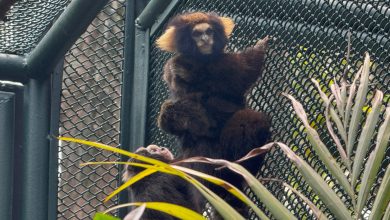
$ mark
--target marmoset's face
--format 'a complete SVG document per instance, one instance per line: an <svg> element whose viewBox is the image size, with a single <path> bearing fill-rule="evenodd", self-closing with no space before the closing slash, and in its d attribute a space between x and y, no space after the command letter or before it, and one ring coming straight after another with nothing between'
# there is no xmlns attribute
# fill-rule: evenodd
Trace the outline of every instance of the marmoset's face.
<svg viewBox="0 0 390 220"><path fill-rule="evenodd" d="M146 149L149 154L155 155L155 154L163 156L166 160L173 160L174 158L173 154L168 149L164 147L160 147L156 145L148 145Z"/></svg>
<svg viewBox="0 0 390 220"><path fill-rule="evenodd" d="M192 38L195 42L198 49L201 54L210 54L213 52L214 36L214 31L211 25L207 23L199 23L201 24L196 24L193 28L191 36L192 36Z"/></svg>

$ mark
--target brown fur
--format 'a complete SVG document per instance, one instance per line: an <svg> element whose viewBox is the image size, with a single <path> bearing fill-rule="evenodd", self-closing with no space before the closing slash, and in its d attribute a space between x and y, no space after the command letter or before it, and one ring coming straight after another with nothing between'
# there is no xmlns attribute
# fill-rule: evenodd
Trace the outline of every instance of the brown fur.
<svg viewBox="0 0 390 220"><path fill-rule="evenodd" d="M143 179L131 186L130 191L130 195L134 202L163 202L175 204L194 210L201 213L201 209L194 204L191 185L179 177L158 172ZM164 153L160 147L153 145L153 147L159 149L159 150L151 152L152 144L146 148L140 147L142 148L137 149L135 153L168 163L172 162L173 158ZM141 218L143 220L156 220L158 219L171 220L178 219L159 211L155 211L150 209L146 209ZM125 182L129 180L129 179L143 170L143 168L140 168L126 165L123 175L123 181ZM128 162L139 162L131 158ZM168 151L170 155L170 151L166 149L163 151Z"/></svg>
<svg viewBox="0 0 390 220"><path fill-rule="evenodd" d="M246 107L245 94L260 77L264 67L265 57L268 46L268 37L261 40L254 46L238 53L228 53L224 51L230 32L231 24L225 27L225 22L219 17L214 14L196 13L181 15L173 19L168 25L167 30L157 42L160 47L162 41L172 46L174 51L178 53L165 64L163 79L167 83L170 93L170 98L163 103L158 119L158 124L161 129L176 136L181 142L180 146L182 151L178 159L196 156L203 156L234 161L243 156L255 147L263 146L269 139L271 134L270 129L271 123L269 117L263 113L257 112ZM191 31L194 25L205 22L209 23L214 29L214 37L213 54L201 54L191 38ZM238 186L242 186L242 180L238 175L225 171L216 171L208 165L190 165L196 169L219 176ZM260 156L243 164L253 173L257 172L264 157ZM241 209L242 205L235 200L227 196L227 200L232 200L237 209ZM166 50L165 46L160 48Z"/></svg>

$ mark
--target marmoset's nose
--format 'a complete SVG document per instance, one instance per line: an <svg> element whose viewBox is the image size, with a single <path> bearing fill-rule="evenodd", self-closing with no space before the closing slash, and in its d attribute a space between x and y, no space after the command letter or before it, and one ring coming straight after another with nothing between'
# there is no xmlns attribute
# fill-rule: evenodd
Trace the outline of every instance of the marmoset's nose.
<svg viewBox="0 0 390 220"><path fill-rule="evenodd" d="M207 34L203 33L201 36L201 40L206 41L208 41L209 37Z"/></svg>

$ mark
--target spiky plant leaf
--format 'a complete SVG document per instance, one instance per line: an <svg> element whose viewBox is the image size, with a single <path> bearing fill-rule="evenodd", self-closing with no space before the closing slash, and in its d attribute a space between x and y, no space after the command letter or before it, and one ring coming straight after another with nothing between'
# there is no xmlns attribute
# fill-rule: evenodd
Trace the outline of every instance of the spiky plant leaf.
<svg viewBox="0 0 390 220"><path fill-rule="evenodd" d="M307 137L313 148L321 160L325 165L333 176L352 198L354 197L354 192L351 187L348 180L344 174L340 166L336 160L330 153L326 146L321 140L316 130L311 127L308 121L306 113L301 103L298 102L295 98L287 94L283 94L291 100L294 109L296 114L300 118L306 129Z"/></svg>
<svg viewBox="0 0 390 220"><path fill-rule="evenodd" d="M390 135L390 107L387 107L385 115L385 119L380 128L379 129L377 137L376 145L374 149L371 153L367 162L365 166L364 174L363 175L359 193L358 196L357 209L357 213L360 213L367 201L366 201L372 186L375 181L383 159L385 155L385 152L389 143Z"/></svg>
<svg viewBox="0 0 390 220"><path fill-rule="evenodd" d="M369 220L376 220L381 219L389 205L390 201L390 165L388 165L384 176L383 178L375 199L371 214L370 215Z"/></svg>
<svg viewBox="0 0 390 220"><path fill-rule="evenodd" d="M146 204L144 204L136 208L130 212L125 216L123 220L137 220L141 219L142 216L146 208Z"/></svg>
<svg viewBox="0 0 390 220"><path fill-rule="evenodd" d="M200 192L210 203L218 212L222 217L227 218L233 218L239 220L244 219L240 214L227 203L217 195L198 181L197 180L181 171L175 169L171 167L171 165L165 163L151 158L146 157L107 145L95 142L88 141L74 138L66 137L61 137L59 139L65 141L77 143L84 144L88 146L94 147L114 152L148 163L153 164L149 166L147 165L142 165L143 167L151 169L155 169L159 171L179 176L190 183L196 188L200 191Z"/></svg>
<svg viewBox="0 0 390 220"><path fill-rule="evenodd" d="M347 145L347 154L350 155L352 154L353 147L356 139L358 130L361 120L363 114L362 110L365 103L368 91L369 75L370 58L368 54L369 53L366 53L362 69L360 81L360 84L358 88L354 106L353 109L351 118L351 122L349 126L348 135L349 139Z"/></svg>
<svg viewBox="0 0 390 220"><path fill-rule="evenodd" d="M120 220L120 219L110 215L102 213L96 213L93 218L93 220Z"/></svg>
<svg viewBox="0 0 390 220"><path fill-rule="evenodd" d="M155 210L166 213L174 217L185 220L205 220L205 217L185 207L173 204L161 202L136 202L132 203L127 203L112 207L104 212L107 213L117 209L132 206L145 206L146 208Z"/></svg>
<svg viewBox="0 0 390 220"><path fill-rule="evenodd" d="M213 159L202 157L198 157L194 158L190 158L182 161L187 162L198 162L214 164L219 165L226 167L239 174L244 178L250 188L263 203L276 219L281 219L279 220L288 219L296 219L294 215L277 200L272 193L269 192L263 184L259 182L256 178L240 165L235 163L224 160L217 159ZM227 219L232 219L231 217Z"/></svg>
<svg viewBox="0 0 390 220"><path fill-rule="evenodd" d="M342 219L347 220L352 218L348 209L338 196L315 170L308 164L302 159L298 156L287 146L283 144L278 144L278 145L292 162L293 162L305 179L310 186L316 193L320 198L321 200L326 206L334 214L337 219Z"/></svg>
<svg viewBox="0 0 390 220"><path fill-rule="evenodd" d="M230 193L235 196L251 208L256 214L260 219L264 219L265 220L269 219L264 213L264 212L259 209L257 205L242 192L234 186L227 182L219 178L200 172L180 166L178 166L174 165L173 167L184 172L198 177L214 184L226 189ZM192 160L191 158L188 159Z"/></svg>
<svg viewBox="0 0 390 220"><path fill-rule="evenodd" d="M360 77L363 67L361 67L357 73L352 83L349 88L349 90L347 102L344 114L344 123L343 123L346 127L349 123L349 122L351 114L353 102L353 98L355 97L357 86L357 82ZM349 140L348 139L345 143L348 145ZM350 156L349 153L348 155Z"/></svg>
<svg viewBox="0 0 390 220"><path fill-rule="evenodd" d="M366 156L369 147L371 142L371 140L375 130L375 126L377 125L382 105L383 93L378 90L373 100L372 108L371 112L369 112L365 123L359 139L358 145L356 150L356 154L353 162L352 177L352 186L355 186L357 180L360 175L363 161Z"/></svg>
<svg viewBox="0 0 390 220"><path fill-rule="evenodd" d="M334 109L335 108L330 108L330 113L331 117L335 123L338 130L344 142L347 142L347 136L345 128L341 120ZM322 100L324 104L324 107L331 105L331 101L327 95L322 91L320 86L318 82L316 80L312 79L311 80L315 85L320 94ZM342 157L345 153L340 152L340 153ZM340 151L340 148L339 150Z"/></svg>

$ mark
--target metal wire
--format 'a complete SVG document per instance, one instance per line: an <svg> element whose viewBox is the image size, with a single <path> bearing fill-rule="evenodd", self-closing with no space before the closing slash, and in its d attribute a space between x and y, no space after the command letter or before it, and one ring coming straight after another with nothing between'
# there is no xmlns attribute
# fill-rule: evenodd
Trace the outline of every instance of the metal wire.
<svg viewBox="0 0 390 220"><path fill-rule="evenodd" d="M0 21L0 53L4 53L22 55L29 53L41 39L57 16L59 16L71 0L23 0L21 1L17 1L10 9L6 15L6 21Z"/></svg>
<svg viewBox="0 0 390 220"><path fill-rule="evenodd" d="M113 146L119 146L121 89L121 84L123 57L124 33L124 1L115 1L110 2L97 17L68 53L65 59L60 121L60 135L68 136L100 142ZM60 165L59 170L58 219L90 219L95 212L104 210L118 202L116 198L103 204L103 199L118 186L118 166L109 166L79 167L80 163L91 161L114 161L119 159L118 155L108 152L74 144L62 143L59 158Z"/></svg>
<svg viewBox="0 0 390 220"><path fill-rule="evenodd" d="M268 113L273 119L274 140L286 143L324 176L329 176L323 165L312 150L304 134L302 125L294 115L289 103L280 93L285 92L292 94L300 101L305 103L305 107L313 126L319 130L320 136L336 157L337 152L324 127L324 117L319 95L309 78L315 78L326 88L335 79L340 80L346 64L344 60L347 43L347 32L352 34L350 64L352 68L348 75L349 81L361 63L364 51L370 52L372 59L372 76L370 88L372 93L374 88L382 90L385 94L385 104L389 105L390 81L390 6L388 1L369 1L277 0L273 1L265 0L182 0L171 15L193 11L214 11L221 15L233 18L237 23L228 47L228 51L237 51L254 44L257 40L270 34L275 40L271 45L263 78L258 81L248 97L248 105L254 109ZM65 58L60 125L60 135L98 141L115 146L119 145L119 135L122 70L124 43L124 0L112 0L98 16L69 52ZM100 160L118 160L117 155L86 147L67 143L61 143L59 159L58 219L90 219L92 214L116 203L115 199L103 205L102 199L117 187L118 168L110 166L88 167L79 168L79 163ZM24 0L16 2L7 15L7 21L0 23L0 53L23 55L30 53L51 24L71 0ZM147 133L146 142L169 147L174 151L175 139L157 128L156 120L161 104L167 97L167 89L161 78L163 65L171 55L162 52L152 45L150 53L150 72L148 102ZM291 163L280 150L274 150L267 155L265 165L259 169L259 178L274 178L282 180L295 187L311 199L331 218L333 217ZM269 189L279 199L299 218L313 219L315 218L303 201L276 182L265 182ZM388 147L377 182L370 193L375 196L381 178L390 161L390 147ZM335 190L346 203L350 205L350 199L330 176L329 181L333 181ZM158 30L150 39L153 43L160 34L162 30ZM370 197L365 213L371 208L374 197ZM248 192L255 201L255 196Z"/></svg>
<svg viewBox="0 0 390 220"><path fill-rule="evenodd" d="M373 62L372 73L373 75L371 89L376 88L381 90L386 94L385 105L389 104L390 69L389 65L390 55L390 7L386 1L318 1L279 0L275 1L257 0L233 1L235 0L216 0L212 1L188 0L181 2L172 14L195 11L213 11L236 20L236 26L228 46L229 51L240 50L255 43L259 39L270 34L275 40L270 49L263 78L259 80L248 96L248 105L254 109L266 112L272 117L273 123L274 140L286 143L296 152L308 161L319 173L328 177L335 184L334 189L346 204L351 206L350 199L328 173L324 166L312 150L303 132L303 126L294 115L290 103L281 93L286 92L294 96L305 105L310 121L319 131L321 138L336 157L337 151L326 131L322 105L319 95L309 78L314 78L327 88L335 77L339 81L345 67L345 53L347 46L347 35L350 30L352 37L352 48L350 64L353 68L348 74L350 80L361 63L364 52L369 51ZM167 90L161 79L162 67L170 56L153 46L150 55L150 84L147 142L170 147L174 146L174 139L158 129L155 122L161 104L167 97ZM317 204L331 219L332 216L298 172L279 149L267 154L265 165L259 170L259 177L280 179L296 187ZM303 201L278 183L268 182L266 184L275 196L281 200L299 219L305 218L310 219L315 218ZM389 146L378 177L379 181L390 161L390 148ZM152 43L161 34L161 30L151 37ZM365 211L369 210L373 202L371 198ZM378 188L377 182L372 191L373 196Z"/></svg>

